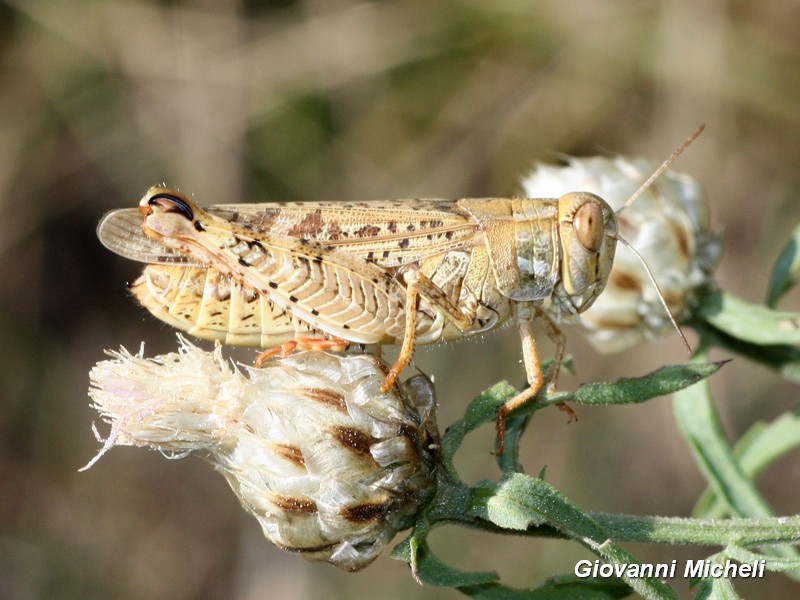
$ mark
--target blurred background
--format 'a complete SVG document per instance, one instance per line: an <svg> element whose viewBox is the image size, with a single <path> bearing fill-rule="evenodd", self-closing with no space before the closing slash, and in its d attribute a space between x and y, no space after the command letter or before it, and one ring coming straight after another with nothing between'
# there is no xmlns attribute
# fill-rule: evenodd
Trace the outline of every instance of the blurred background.
<svg viewBox="0 0 800 600"><path fill-rule="evenodd" d="M246 599L269 598L461 597L457 592L416 585L404 564L384 556L358 575L308 563L271 547L217 474L197 457L172 462L143 449L115 448L88 472L77 473L100 448L90 429L97 416L88 404L88 371L107 348L146 346L148 356L176 348L175 334L135 304L124 287L142 268L103 249L93 231L108 209L134 206L149 185L164 181L208 204L245 201L490 196L513 195L533 163L568 155L625 154L663 160L701 122L708 128L672 168L696 176L708 190L713 221L723 232L727 249L716 278L723 289L754 302L762 302L771 264L800 217L800 36L800 4L793 0L673 2L476 0L81 1L17 0L0 2L0 498L0 598ZM586 510L686 517L705 485L673 423L668 398L633 407L581 408L577 424L555 410L538 414L523 442L523 463L531 474L547 467L547 479ZM519 386L524 380L517 333L508 329L481 339L416 351L417 364L436 378L443 427L456 420L476 393L505 377ZM511 585L536 586L553 573L569 572L588 552L563 542L509 539L442 527L430 538L439 557L463 569L496 569ZM738 360L714 378L713 391L732 441L758 419L772 419L795 403L797 390L762 368ZM677 336L619 355L599 356L574 328L566 331L578 374L563 379L561 387L643 373L686 358ZM796 452L765 472L760 487L779 515L798 513ZM457 465L468 482L499 476L489 452L493 432L487 427L464 447ZM796 595L799 586L773 575L738 587L746 596ZM716 550L630 546L641 561L701 558ZM782 307L798 309L798 294L792 294ZM250 362L253 351L230 354ZM673 582L685 595L686 581Z"/></svg>

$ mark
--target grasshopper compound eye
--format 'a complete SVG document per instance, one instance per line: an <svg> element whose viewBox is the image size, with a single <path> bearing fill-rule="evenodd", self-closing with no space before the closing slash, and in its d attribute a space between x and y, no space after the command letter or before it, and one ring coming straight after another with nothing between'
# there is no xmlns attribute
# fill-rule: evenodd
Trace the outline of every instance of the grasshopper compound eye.
<svg viewBox="0 0 800 600"><path fill-rule="evenodd" d="M593 202L587 202L578 208L573 219L573 224L577 239L582 246L587 250L591 252L598 252L602 244L604 235L605 225L603 217L602 208L597 204Z"/></svg>

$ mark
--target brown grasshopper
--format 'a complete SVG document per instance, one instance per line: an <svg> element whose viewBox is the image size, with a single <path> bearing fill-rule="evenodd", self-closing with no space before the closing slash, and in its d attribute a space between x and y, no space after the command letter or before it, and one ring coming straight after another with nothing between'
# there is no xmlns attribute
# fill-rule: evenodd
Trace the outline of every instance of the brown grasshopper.
<svg viewBox="0 0 800 600"><path fill-rule="evenodd" d="M143 196L138 209L114 210L103 217L97 231L104 246L126 257L148 263L142 276L131 285L134 295L155 317L199 337L270 349L261 358L297 347L343 348L347 344L402 344L398 358L387 375L384 389L390 388L411 358L414 345L451 340L490 330L509 320L518 326L529 387L504 404L498 414L498 438L501 451L505 417L533 397L544 383L532 323L537 320L557 346L547 389L555 390L566 341L553 319L575 317L591 305L602 291L612 267L618 235L615 214L605 201L589 192L572 192L555 199L518 199L402 200L351 202L320 202L222 205L202 208L175 190L154 186ZM698 132L653 174L642 190L661 173Z"/></svg>

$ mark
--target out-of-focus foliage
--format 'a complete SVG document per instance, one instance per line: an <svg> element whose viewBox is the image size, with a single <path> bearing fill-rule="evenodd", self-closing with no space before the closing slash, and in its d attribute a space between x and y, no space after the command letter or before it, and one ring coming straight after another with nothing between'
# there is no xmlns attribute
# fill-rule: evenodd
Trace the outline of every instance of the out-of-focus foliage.
<svg viewBox="0 0 800 600"><path fill-rule="evenodd" d="M76 473L98 450L89 428L88 371L105 349L147 341L149 354L170 350L175 338L128 299L124 284L137 276L137 267L102 250L93 229L104 210L133 204L151 184L162 181L210 201L511 195L534 161L602 153L664 158L701 121L708 129L674 166L697 177L709 194L712 225L721 227L727 249L716 276L721 288L752 303L762 302L770 268L800 218L797 165L800 161L800 46L796 41L800 6L791 0L691 2L461 0L210 2L12 0L0 3L0 307L0 597L129 598L372 597L378 588L384 596L457 597L456 593L416 585L401 564L383 557L360 574L348 575L292 559L271 548L218 479L199 461L172 463L134 451L113 453L88 473ZM671 422L668 404L655 401L641 407L582 408L577 425L551 410L550 436L528 436L519 457L530 474L548 466L548 481L587 510L656 514L689 514L704 485ZM436 377L442 425L452 423L478 391L502 378L523 380L517 336L508 331L469 344L441 346L416 354L421 365ZM436 534L428 541L449 564L467 570L498 570L512 585L533 586L553 572L569 571L580 556L540 542ZM756 418L769 422L794 404L796 388L741 360L712 383L725 425L736 439ZM634 375L684 360L678 340L624 355L600 358L575 333L569 336L578 378L565 378L561 387ZM759 481L778 514L796 512L797 475L778 462ZM469 464L459 465L464 478L495 477L488 427ZM745 596L790 596L781 577L736 586ZM684 559L686 550L670 547L640 560ZM779 308L797 308L795 290L780 300Z"/></svg>

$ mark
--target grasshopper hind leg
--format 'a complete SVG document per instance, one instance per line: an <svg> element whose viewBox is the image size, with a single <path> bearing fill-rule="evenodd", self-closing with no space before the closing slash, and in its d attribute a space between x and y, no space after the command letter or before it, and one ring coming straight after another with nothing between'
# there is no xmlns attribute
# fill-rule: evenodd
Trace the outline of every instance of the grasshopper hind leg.
<svg viewBox="0 0 800 600"><path fill-rule="evenodd" d="M407 366L411 359L413 354L414 339L416 332L416 307L418 296L418 286L414 283L407 284L405 320L405 328L404 335L399 355L397 359L387 374L386 378L381 387L381 391L385 393L393 387L403 369Z"/></svg>

